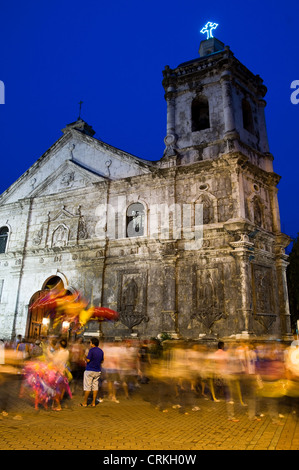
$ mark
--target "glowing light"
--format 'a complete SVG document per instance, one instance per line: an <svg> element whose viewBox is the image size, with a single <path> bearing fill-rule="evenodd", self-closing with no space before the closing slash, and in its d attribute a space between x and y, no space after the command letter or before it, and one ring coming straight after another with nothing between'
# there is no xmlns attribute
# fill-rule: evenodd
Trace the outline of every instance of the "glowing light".
<svg viewBox="0 0 299 470"><path fill-rule="evenodd" d="M63 321L62 326L63 329L68 329L70 325L71 324L67 321Z"/></svg>
<svg viewBox="0 0 299 470"><path fill-rule="evenodd" d="M212 31L218 27L218 24L210 22L208 22L200 31L202 34L207 33L207 39L209 39L213 37Z"/></svg>
<svg viewBox="0 0 299 470"><path fill-rule="evenodd" d="M42 324L46 326L50 323L50 319L48 318L43 318L42 320Z"/></svg>

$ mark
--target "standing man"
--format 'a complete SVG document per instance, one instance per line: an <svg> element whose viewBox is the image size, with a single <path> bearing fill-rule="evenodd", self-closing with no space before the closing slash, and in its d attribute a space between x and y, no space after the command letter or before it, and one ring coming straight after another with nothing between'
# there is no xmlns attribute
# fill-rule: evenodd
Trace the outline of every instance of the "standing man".
<svg viewBox="0 0 299 470"><path fill-rule="evenodd" d="M103 351L99 347L99 341L96 337L91 339L91 347L86 358L87 363L85 368L83 381L84 397L83 401L80 405L87 408L87 403L91 390L92 392L92 401L91 406L93 407L97 406L95 402L97 397L99 384L98 383L101 373L101 369L102 363L104 359L104 355Z"/></svg>

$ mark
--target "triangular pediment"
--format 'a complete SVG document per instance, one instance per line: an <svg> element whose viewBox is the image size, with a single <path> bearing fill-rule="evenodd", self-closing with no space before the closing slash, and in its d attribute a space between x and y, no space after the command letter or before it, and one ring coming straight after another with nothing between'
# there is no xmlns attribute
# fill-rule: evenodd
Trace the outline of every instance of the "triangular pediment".
<svg viewBox="0 0 299 470"><path fill-rule="evenodd" d="M96 182L120 179L150 173L154 167L153 163L136 157L109 145L71 126L65 130L63 137L59 139L14 183L0 196L0 204L12 203L30 197L36 197L82 188Z"/></svg>
<svg viewBox="0 0 299 470"><path fill-rule="evenodd" d="M68 160L61 165L58 169L51 174L37 187L28 195L31 197L37 197L69 191L87 187L97 182L105 181L108 179L102 175L97 174L86 169L70 160Z"/></svg>

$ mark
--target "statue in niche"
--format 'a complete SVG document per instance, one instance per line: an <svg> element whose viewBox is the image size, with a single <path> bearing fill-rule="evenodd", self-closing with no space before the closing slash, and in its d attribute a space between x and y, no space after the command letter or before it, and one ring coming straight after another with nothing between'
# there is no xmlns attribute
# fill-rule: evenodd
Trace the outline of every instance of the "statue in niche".
<svg viewBox="0 0 299 470"><path fill-rule="evenodd" d="M210 331L214 323L222 318L224 314L220 307L222 297L221 286L221 282L219 285L219 278L217 273L214 269L214 277L212 270L206 270L200 274L199 283L200 286L198 292L197 304L198 306L195 313L190 318L195 318L201 322ZM217 290L216 284L220 286Z"/></svg>
<svg viewBox="0 0 299 470"><path fill-rule="evenodd" d="M37 245L40 245L42 240L43 232L43 227L41 227L41 228L36 234L33 239L33 243Z"/></svg>
<svg viewBox="0 0 299 470"><path fill-rule="evenodd" d="M262 209L260 200L256 197L254 197L253 202L253 216L255 225L259 226L260 228L262 225Z"/></svg>
<svg viewBox="0 0 299 470"><path fill-rule="evenodd" d="M120 319L123 324L128 327L131 334L133 331L133 327L139 325L143 321L147 321L148 319L147 315L139 311L137 307L138 296L139 290L137 284L133 278L126 285L122 294L121 300L121 304Z"/></svg>
<svg viewBox="0 0 299 470"><path fill-rule="evenodd" d="M256 297L256 313L272 313L272 287L271 270L267 269L257 269L255 272Z"/></svg>
<svg viewBox="0 0 299 470"><path fill-rule="evenodd" d="M202 204L203 206L203 224L206 224L213 223L214 215L213 205L212 202L208 196L204 194L203 194L198 198L197 203L198 204Z"/></svg>
<svg viewBox="0 0 299 470"><path fill-rule="evenodd" d="M209 310L214 310L217 306L217 298L215 294L215 289L211 274L210 272L207 272L207 275L203 289L201 291L200 300L202 309Z"/></svg>
<svg viewBox="0 0 299 470"><path fill-rule="evenodd" d="M52 238L52 246L64 246L67 244L68 236L68 230L66 226L62 224L61 224L54 230Z"/></svg>
<svg viewBox="0 0 299 470"><path fill-rule="evenodd" d="M82 216L80 216L78 226L78 239L86 239L88 236L87 229L84 217Z"/></svg>
<svg viewBox="0 0 299 470"><path fill-rule="evenodd" d="M136 283L134 279L133 279L131 280L130 280L125 290L124 291L122 298L122 304L125 310L132 312L135 310L138 293L138 288Z"/></svg>

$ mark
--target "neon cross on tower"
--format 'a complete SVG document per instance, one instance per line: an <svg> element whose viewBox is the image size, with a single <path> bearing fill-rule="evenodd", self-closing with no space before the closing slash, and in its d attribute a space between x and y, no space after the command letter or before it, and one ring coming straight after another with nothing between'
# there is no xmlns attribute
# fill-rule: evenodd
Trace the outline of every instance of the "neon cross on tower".
<svg viewBox="0 0 299 470"><path fill-rule="evenodd" d="M200 31L202 34L207 33L207 39L209 39L213 37L212 30L217 28L218 24L210 22L208 22Z"/></svg>

